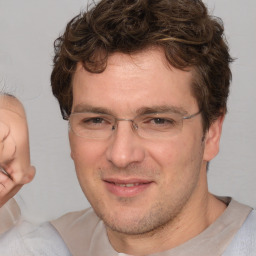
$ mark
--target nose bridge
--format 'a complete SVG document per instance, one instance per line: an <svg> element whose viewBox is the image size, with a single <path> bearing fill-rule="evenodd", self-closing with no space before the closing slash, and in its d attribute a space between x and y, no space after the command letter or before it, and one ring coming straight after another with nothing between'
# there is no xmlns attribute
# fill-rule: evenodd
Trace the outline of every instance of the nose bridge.
<svg viewBox="0 0 256 256"><path fill-rule="evenodd" d="M116 118L115 127L118 127L118 123L124 121L130 122L131 123L133 128L135 128L135 124L133 119L120 118Z"/></svg>
<svg viewBox="0 0 256 256"><path fill-rule="evenodd" d="M133 119L120 118L116 118L115 122L112 128L112 130L118 130L118 125L119 127L118 123L124 121L126 121L130 123L131 127L133 132L135 133L135 132L138 128L138 126L134 121ZM136 135L138 135L137 133Z"/></svg>
<svg viewBox="0 0 256 256"><path fill-rule="evenodd" d="M136 162L140 162L144 159L145 155L145 151L140 138L134 133L134 123L132 119L117 119L115 126L116 128L110 140L107 150L107 159L111 162L116 166L120 168L124 168L130 164ZM121 121L127 121L130 123L124 122ZM130 122L132 124L132 128L131 126Z"/></svg>

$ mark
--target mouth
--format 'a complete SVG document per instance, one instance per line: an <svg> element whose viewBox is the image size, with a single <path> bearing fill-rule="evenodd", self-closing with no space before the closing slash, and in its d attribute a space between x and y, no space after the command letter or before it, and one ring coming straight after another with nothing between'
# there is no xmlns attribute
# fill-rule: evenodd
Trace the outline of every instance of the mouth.
<svg viewBox="0 0 256 256"><path fill-rule="evenodd" d="M122 187L132 187L141 185L141 183L133 183L125 184L113 183L114 185Z"/></svg>
<svg viewBox="0 0 256 256"><path fill-rule="evenodd" d="M104 181L107 191L114 195L118 197L133 197L138 195L142 193L150 187L153 183L152 181L142 180L137 180L139 179L134 180L130 179L131 180L111 179L106 179Z"/></svg>

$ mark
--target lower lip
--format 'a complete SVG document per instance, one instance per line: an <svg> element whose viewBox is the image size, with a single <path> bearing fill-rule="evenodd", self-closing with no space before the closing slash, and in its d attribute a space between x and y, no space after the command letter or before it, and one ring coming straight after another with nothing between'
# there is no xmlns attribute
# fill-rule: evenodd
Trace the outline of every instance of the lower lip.
<svg viewBox="0 0 256 256"><path fill-rule="evenodd" d="M116 196L121 197L133 197L141 193L150 187L152 183L144 183L130 187L122 187L113 183L107 182L105 182L106 186L106 187L108 191Z"/></svg>

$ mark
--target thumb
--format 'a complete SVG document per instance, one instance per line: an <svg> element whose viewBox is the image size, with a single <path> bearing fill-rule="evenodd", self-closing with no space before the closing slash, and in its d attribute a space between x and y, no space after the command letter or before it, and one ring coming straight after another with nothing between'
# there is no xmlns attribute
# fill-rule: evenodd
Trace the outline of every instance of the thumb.
<svg viewBox="0 0 256 256"><path fill-rule="evenodd" d="M21 184L26 184L32 181L35 175L36 171L35 167L33 166L29 166L28 170L26 170L26 172L24 176L21 181Z"/></svg>

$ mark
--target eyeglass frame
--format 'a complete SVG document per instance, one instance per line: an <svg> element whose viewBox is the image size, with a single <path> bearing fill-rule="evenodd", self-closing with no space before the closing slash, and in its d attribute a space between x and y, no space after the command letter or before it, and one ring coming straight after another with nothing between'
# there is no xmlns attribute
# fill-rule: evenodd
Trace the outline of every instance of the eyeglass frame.
<svg viewBox="0 0 256 256"><path fill-rule="evenodd" d="M153 115L162 114L158 112L154 113L148 114L141 114L132 119L122 118L118 118L113 115L109 114L97 113L94 114L100 114L104 116L108 116L112 118L113 118L114 122L112 126L111 127L111 131L117 130L116 129L117 125L119 121L128 121L132 123L132 130L136 130L136 132L139 128L139 127L135 121L138 117L140 117L149 115ZM111 132L110 135L107 137L98 137L82 136L75 132L71 125L70 118L71 117L75 115L86 113L92 113L94 112L85 111L83 112L74 112L69 115L67 119L68 119L68 121L69 129L77 136L82 138L95 139L95 140L106 139L110 137L111 136ZM198 115L202 112L201 108L199 111L193 114L186 116L181 116L182 126L183 128L183 120L188 120L193 118ZM141 134L137 132L137 135L142 138L148 138L150 137L146 137L139 135Z"/></svg>

